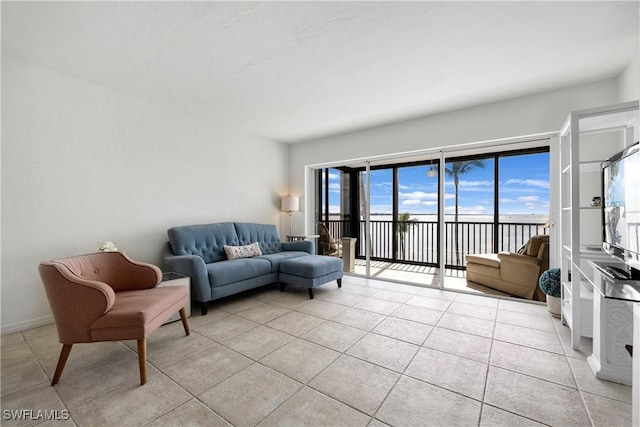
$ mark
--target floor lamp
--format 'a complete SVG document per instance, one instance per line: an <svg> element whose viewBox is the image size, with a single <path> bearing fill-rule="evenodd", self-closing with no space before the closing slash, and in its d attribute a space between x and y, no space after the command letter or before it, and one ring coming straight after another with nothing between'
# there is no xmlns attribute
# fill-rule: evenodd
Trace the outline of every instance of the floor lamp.
<svg viewBox="0 0 640 427"><path fill-rule="evenodd" d="M299 211L299 197L295 196L283 196L281 202L281 211L288 213L290 220L290 230L289 235L293 234L292 233L292 214Z"/></svg>

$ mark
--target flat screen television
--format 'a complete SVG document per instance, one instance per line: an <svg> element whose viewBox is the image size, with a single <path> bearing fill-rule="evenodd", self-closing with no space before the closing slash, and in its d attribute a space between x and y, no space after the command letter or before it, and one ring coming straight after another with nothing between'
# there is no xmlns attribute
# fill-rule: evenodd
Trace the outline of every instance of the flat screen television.
<svg viewBox="0 0 640 427"><path fill-rule="evenodd" d="M631 269L632 276L637 277L640 266L640 143L636 143L602 163L603 193L603 250L609 254L622 261Z"/></svg>

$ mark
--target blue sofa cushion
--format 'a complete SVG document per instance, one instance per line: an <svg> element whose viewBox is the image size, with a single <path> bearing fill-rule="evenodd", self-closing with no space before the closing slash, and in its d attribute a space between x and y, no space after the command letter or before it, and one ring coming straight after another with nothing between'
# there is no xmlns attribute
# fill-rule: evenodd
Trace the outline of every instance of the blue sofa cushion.
<svg viewBox="0 0 640 427"><path fill-rule="evenodd" d="M235 246L241 245L233 223L219 223L185 226L175 227L168 230L168 236L172 251L176 255L196 255L201 257L206 264L226 260L226 255L223 248L224 245ZM249 244L250 242L241 244Z"/></svg>
<svg viewBox="0 0 640 427"><path fill-rule="evenodd" d="M239 241L239 245L247 245L254 242L258 242L262 252L265 255L282 251L282 246L276 226L271 224L239 223L234 223L235 228Z"/></svg>
<svg viewBox="0 0 640 427"><path fill-rule="evenodd" d="M271 264L271 272L280 272L280 263L285 260L300 257L309 256L308 252L298 251L285 251L287 252L282 252L265 255L259 256L255 258L260 259L264 259L268 260Z"/></svg>
<svg viewBox="0 0 640 427"><path fill-rule="evenodd" d="M259 259L255 258L246 258L208 264L206 266L211 287L222 286L236 282L253 278L271 273L271 263L265 259Z"/></svg>

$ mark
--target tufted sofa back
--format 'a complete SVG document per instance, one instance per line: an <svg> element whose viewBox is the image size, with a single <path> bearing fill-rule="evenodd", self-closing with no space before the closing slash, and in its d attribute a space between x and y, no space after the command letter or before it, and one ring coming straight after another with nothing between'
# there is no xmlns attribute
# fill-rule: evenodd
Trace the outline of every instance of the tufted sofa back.
<svg viewBox="0 0 640 427"><path fill-rule="evenodd" d="M239 240L233 223L228 222L226 223L219 223L174 227L168 230L169 241L172 251L176 255L196 255L202 257L205 263L211 263L226 260L226 256L223 247L224 245L239 246Z"/></svg>
<svg viewBox="0 0 640 427"><path fill-rule="evenodd" d="M278 233L275 225L267 224L241 223L234 223L237 234L239 238L240 245L247 245L251 243L258 242L264 255L282 251L282 247Z"/></svg>
<svg viewBox="0 0 640 427"><path fill-rule="evenodd" d="M228 222L174 227L167 231L172 252L176 255L198 255L207 263L227 260L224 250L223 245L235 246L246 245L254 242L258 242L263 253L268 254L282 251L282 246L275 225L267 224L237 223Z"/></svg>

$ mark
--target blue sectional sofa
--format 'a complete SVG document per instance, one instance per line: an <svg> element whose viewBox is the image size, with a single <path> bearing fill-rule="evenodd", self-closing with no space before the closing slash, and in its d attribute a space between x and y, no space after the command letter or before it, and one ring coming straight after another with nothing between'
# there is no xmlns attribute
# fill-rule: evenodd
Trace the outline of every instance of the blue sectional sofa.
<svg viewBox="0 0 640 427"><path fill-rule="evenodd" d="M278 282L280 263L284 260L306 256L314 253L314 243L310 241L281 242L276 227L270 224L226 222L175 227L168 230L169 240L163 250L162 258L164 271L171 271L191 276L191 298L200 303L203 316L207 313L208 302L254 288ZM248 245L257 242L263 255L231 260L227 260L224 245L235 247Z"/></svg>

